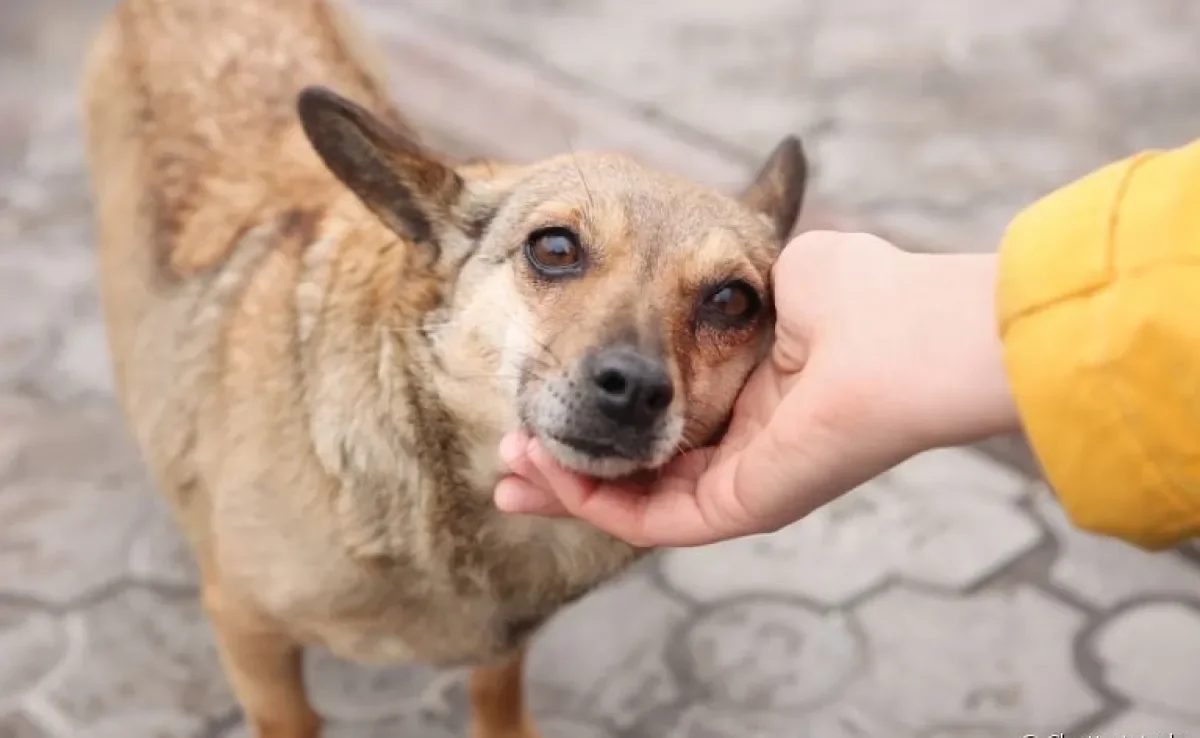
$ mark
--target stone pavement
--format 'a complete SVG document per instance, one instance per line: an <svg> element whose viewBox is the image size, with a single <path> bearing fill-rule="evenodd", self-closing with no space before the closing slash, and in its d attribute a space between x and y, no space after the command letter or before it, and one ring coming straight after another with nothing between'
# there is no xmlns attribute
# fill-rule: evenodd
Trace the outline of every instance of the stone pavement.
<svg viewBox="0 0 1200 738"><path fill-rule="evenodd" d="M1009 0L999 4L984 0L597 0L409 0L436 23L509 56L521 58L566 82L621 100L662 123L704 138L730 155L751 160L769 150L778 137L790 131L803 135L818 168L816 191L856 218L934 248L958 251L990 248L1013 212L1038 195L1101 164L1142 148L1181 145L1199 134L1200 78L1193 71L1200 60L1200 4L1187 0Z"/></svg>
<svg viewBox="0 0 1200 738"><path fill-rule="evenodd" d="M532 157L573 146L620 146L712 183L733 184L786 131L806 134L818 165L817 208L810 220L879 228L939 249L984 247L1019 203L1086 169L1141 146L1180 144L1200 119L1200 7L1186 0L1107 4L1085 0L966 1L776 0L641 2L546 0L359 0L394 64L397 96L438 142L454 150ZM532 699L547 738L830 738L849 737L996 738L1057 734L1200 736L1200 547L1153 556L1072 530L1044 486L974 450L952 449L922 455L780 534L659 556L563 613L539 638L531 665ZM214 659L209 632L197 608L194 569L136 461L113 406L94 287L90 227L74 88L79 49L105 0L41 0L0 4L0 738L245 738L244 729ZM463 675L412 668L369 671L316 653L308 665L319 707L334 723L333 738L463 735Z"/></svg>

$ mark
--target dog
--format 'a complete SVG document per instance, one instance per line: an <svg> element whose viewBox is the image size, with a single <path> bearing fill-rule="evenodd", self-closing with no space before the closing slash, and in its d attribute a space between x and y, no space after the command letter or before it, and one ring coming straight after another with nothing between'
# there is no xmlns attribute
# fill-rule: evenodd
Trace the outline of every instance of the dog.
<svg viewBox="0 0 1200 738"><path fill-rule="evenodd" d="M722 193L611 152L576 152L529 163L449 160L429 150L389 98L378 58L341 9L326 0L122 0L95 34L84 62L82 96L98 246L99 282L118 403L153 482L161 489L198 565L203 603L226 676L254 734L262 738L313 738L322 727L302 684L301 651L314 643L353 661L470 666L471 731L478 738L533 738L537 733L522 696L523 653L542 622L648 553L575 520L503 515L491 504L491 491L503 472L496 449L504 432L524 427L569 468L605 479L659 468L680 450L719 439L740 388L773 339L770 270L799 215L807 176L806 158L796 137L785 137L740 194Z"/></svg>

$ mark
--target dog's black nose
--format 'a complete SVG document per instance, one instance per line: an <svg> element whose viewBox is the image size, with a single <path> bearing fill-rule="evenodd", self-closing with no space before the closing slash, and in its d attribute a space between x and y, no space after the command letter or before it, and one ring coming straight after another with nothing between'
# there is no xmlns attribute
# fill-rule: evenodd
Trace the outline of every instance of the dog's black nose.
<svg viewBox="0 0 1200 738"><path fill-rule="evenodd" d="M588 367L594 399L599 409L618 424L644 427L656 421L672 402L674 391L673 383L663 362L646 356L630 348L621 347L604 350L593 355Z"/></svg>

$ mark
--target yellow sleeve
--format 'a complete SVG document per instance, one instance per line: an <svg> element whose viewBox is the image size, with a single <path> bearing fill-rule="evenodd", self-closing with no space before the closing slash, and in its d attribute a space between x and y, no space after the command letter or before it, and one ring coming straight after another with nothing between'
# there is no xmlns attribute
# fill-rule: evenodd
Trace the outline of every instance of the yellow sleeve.
<svg viewBox="0 0 1200 738"><path fill-rule="evenodd" d="M999 253L998 312L1008 374L1026 433L1048 481L1074 524L1085 530L1114 536L1148 549L1164 548L1200 534L1200 140L1177 150L1144 153L1107 166L1037 202L1016 217L1005 234Z"/></svg>

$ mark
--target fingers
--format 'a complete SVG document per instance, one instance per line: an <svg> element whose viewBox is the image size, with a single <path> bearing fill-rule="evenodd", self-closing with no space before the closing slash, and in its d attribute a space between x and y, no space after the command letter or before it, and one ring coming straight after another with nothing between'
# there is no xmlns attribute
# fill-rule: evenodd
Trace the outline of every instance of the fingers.
<svg viewBox="0 0 1200 738"><path fill-rule="evenodd" d="M546 491L545 487L530 483L519 476L513 475L501 479L494 490L494 505L505 513L535 515L546 517L563 517L571 515L564 505L551 493Z"/></svg>
<svg viewBox="0 0 1200 738"><path fill-rule="evenodd" d="M501 441L500 456L510 472L498 484L494 492L494 503L503 512L557 517L569 515L567 509L551 490L551 486L539 467L532 462L528 455L529 440L521 434L510 434Z"/></svg>
<svg viewBox="0 0 1200 738"><path fill-rule="evenodd" d="M501 445L501 455L511 473L496 487L495 500L498 507L508 512L518 512L552 516L575 515L587 519L599 509L601 516L601 527L616 535L629 534L628 527L616 524L621 533L607 529L604 498L616 498L621 507L627 509L636 506L646 495L646 490L633 485L603 484L559 466L541 444L522 434L514 434L505 438ZM598 505L592 500L595 496L602 502Z"/></svg>
<svg viewBox="0 0 1200 738"><path fill-rule="evenodd" d="M687 454L668 465L656 482L650 485L592 480L561 467L541 445L523 436L515 436L503 442L501 453L512 473L497 486L494 499L496 506L505 511L550 516L573 515L612 535L637 546L684 546L708 543L723 537L707 520L695 496L696 486L713 454L709 451Z"/></svg>

